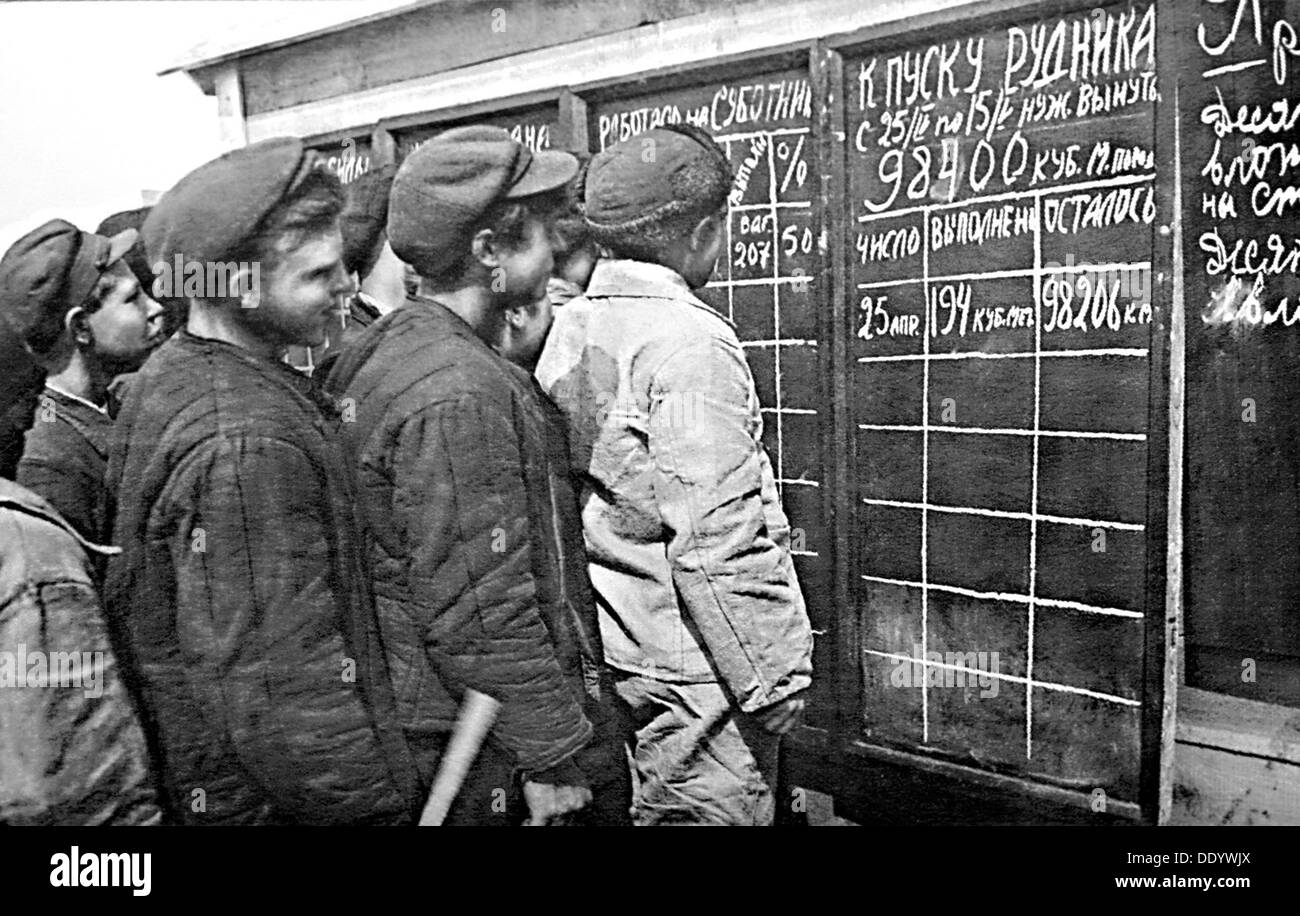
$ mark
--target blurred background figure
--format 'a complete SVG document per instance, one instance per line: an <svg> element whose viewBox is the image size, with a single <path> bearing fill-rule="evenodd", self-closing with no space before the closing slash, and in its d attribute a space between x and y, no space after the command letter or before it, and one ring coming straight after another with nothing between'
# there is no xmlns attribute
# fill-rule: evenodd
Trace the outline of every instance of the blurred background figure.
<svg viewBox="0 0 1300 916"><path fill-rule="evenodd" d="M587 168L592 157L586 152L574 152L581 165L578 173L566 189L564 205L554 220L552 245L554 265L547 291L551 306L562 306L572 299L584 293L599 256L599 249L591 237L582 216L582 204Z"/></svg>
<svg viewBox="0 0 1300 916"><path fill-rule="evenodd" d="M391 187L396 173L396 166L386 165L366 173L349 186L349 203L340 220L344 243L344 265L357 279L361 290L353 298L354 308L364 311L371 323L381 315L399 306L405 299L404 279L406 267L388 245L387 222Z"/></svg>

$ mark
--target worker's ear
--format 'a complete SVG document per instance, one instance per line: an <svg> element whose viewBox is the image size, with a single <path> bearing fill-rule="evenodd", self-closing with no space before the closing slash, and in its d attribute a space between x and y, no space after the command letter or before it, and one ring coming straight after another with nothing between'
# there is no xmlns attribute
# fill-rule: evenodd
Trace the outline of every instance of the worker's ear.
<svg viewBox="0 0 1300 916"><path fill-rule="evenodd" d="M90 316L83 307L78 306L71 309L65 314L64 323L68 337L80 348L86 348L94 345L94 335L89 320Z"/></svg>
<svg viewBox="0 0 1300 916"><path fill-rule="evenodd" d="M530 307L526 304L516 304L507 307L503 312L503 316L506 323L515 330L521 330L526 326L530 318Z"/></svg>
<svg viewBox="0 0 1300 916"><path fill-rule="evenodd" d="M691 249L696 252L707 252L717 241L721 239L725 231L725 217L718 214L712 214L701 219L691 232L690 241Z"/></svg>
<svg viewBox="0 0 1300 916"><path fill-rule="evenodd" d="M506 257L509 253L501 238L490 229L480 229L471 242L471 251L474 258L485 273L492 292L497 293L506 293L509 289L508 267L504 264Z"/></svg>
<svg viewBox="0 0 1300 916"><path fill-rule="evenodd" d="M250 264L241 264L232 282L231 294L239 299L241 309L250 309L257 308L260 304L260 266L256 263Z"/></svg>
<svg viewBox="0 0 1300 916"><path fill-rule="evenodd" d="M478 231L471 241L471 249L473 257L489 271L500 266L502 258L501 246L493 230L485 228Z"/></svg>

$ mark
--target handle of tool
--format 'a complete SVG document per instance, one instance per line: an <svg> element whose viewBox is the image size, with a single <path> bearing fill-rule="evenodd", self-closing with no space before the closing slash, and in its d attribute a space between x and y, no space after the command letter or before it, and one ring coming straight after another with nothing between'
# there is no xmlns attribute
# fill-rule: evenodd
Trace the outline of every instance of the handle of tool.
<svg viewBox="0 0 1300 916"><path fill-rule="evenodd" d="M466 775L478 753L497 714L500 703L491 697L472 689L467 691L461 705L451 738L441 761L432 787L419 821L419 826L438 826L442 824L464 781Z"/></svg>

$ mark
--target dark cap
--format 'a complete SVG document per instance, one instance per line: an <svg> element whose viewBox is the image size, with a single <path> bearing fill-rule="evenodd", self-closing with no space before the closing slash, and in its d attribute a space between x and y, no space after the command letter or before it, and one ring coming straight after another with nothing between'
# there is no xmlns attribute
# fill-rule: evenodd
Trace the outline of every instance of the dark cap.
<svg viewBox="0 0 1300 916"><path fill-rule="evenodd" d="M154 288L157 275L153 272L145 247L145 241L142 234L123 259L135 275L146 295L158 301L166 309L162 337L168 337L184 324L189 302L182 296L163 296ZM143 224L153 207L143 207L113 214L103 220L96 231L99 235L110 236L129 227L143 232Z"/></svg>
<svg viewBox="0 0 1300 916"><path fill-rule="evenodd" d="M185 260L209 263L229 261L239 252L264 218L316 165L316 155L305 150L297 138L273 138L231 151L191 171L162 196L145 219L143 233L150 264L170 263L176 254Z"/></svg>
<svg viewBox="0 0 1300 916"><path fill-rule="evenodd" d="M587 169L584 192L585 214L588 223L597 227L616 227L638 220L645 220L689 210L696 202L681 197L681 174L700 160L711 160L717 155L685 132L657 127L612 146L594 157Z"/></svg>
<svg viewBox="0 0 1300 916"><path fill-rule="evenodd" d="M427 141L408 156L397 173L392 186L387 228L390 244L397 256L427 275L437 274L458 261L475 223L499 200L524 198L564 187L577 174L578 160L567 152L546 150L534 154L500 127L478 125L452 129Z"/></svg>
<svg viewBox="0 0 1300 916"><path fill-rule="evenodd" d="M348 200L339 221L344 245L344 265L349 272L356 272L364 278L373 268L376 255L375 249L380 236L385 230L388 215L390 190L397 170L395 165L386 165L365 173L347 187Z"/></svg>
<svg viewBox="0 0 1300 916"><path fill-rule="evenodd" d="M43 224L14 243L0 260L0 322L37 355L44 354L52 348L62 334L67 311L82 302L93 290L101 275L127 252L137 239L135 230L127 229L110 239L83 231L67 221L56 219Z"/></svg>
<svg viewBox="0 0 1300 916"><path fill-rule="evenodd" d="M106 217L95 230L96 234L109 238L127 229L133 229L140 232L151 207L143 207L136 209L118 212ZM141 236L126 254L124 259L146 294L150 294L154 278L145 249L144 241Z"/></svg>

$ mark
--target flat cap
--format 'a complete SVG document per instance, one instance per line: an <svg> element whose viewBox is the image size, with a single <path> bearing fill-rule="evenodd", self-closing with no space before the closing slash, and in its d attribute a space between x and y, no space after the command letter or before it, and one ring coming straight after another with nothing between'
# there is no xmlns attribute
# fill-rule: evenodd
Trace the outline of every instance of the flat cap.
<svg viewBox="0 0 1300 916"><path fill-rule="evenodd" d="M36 354L44 354L52 348L62 334L67 311L82 302L93 290L101 275L123 256L137 240L137 231L128 228L110 239L81 230L66 220L56 219L43 224L16 241L0 259L0 324Z"/></svg>
<svg viewBox="0 0 1300 916"><path fill-rule="evenodd" d="M377 254L375 250L380 236L385 230L388 216L390 191L396 172L396 166L386 165L364 173L347 187L348 200L339 221L344 245L344 265L349 272L356 272L364 278L373 268Z"/></svg>
<svg viewBox="0 0 1300 916"><path fill-rule="evenodd" d="M143 234L150 265L170 263L177 254L184 260L207 263L231 261L268 213L315 167L316 159L297 138L273 138L225 153L190 172L158 200L144 221Z"/></svg>
<svg viewBox="0 0 1300 916"><path fill-rule="evenodd" d="M436 275L458 261L477 221L499 200L524 198L564 187L577 174L578 160L566 151L544 150L534 154L500 127L477 125L451 129L424 143L407 157L398 171L392 185L387 226L390 245L398 257L426 275Z"/></svg>
<svg viewBox="0 0 1300 916"><path fill-rule="evenodd" d="M613 145L594 157L587 169L584 193L585 217L590 225L598 227L616 227L639 220L686 210L697 202L683 197L682 173L697 162L718 160L717 155L683 129L655 128Z"/></svg>
<svg viewBox="0 0 1300 916"><path fill-rule="evenodd" d="M136 209L118 212L106 217L95 230L96 234L106 237L111 237L127 229L132 229L140 232L151 207L143 207ZM124 259L146 293L150 293L154 278L145 249L142 235L126 254Z"/></svg>
<svg viewBox="0 0 1300 916"><path fill-rule="evenodd" d="M142 234L123 258L136 277L145 293L163 305L165 314L162 336L168 337L184 324L188 308L188 300L182 296L167 296L162 294L163 287L155 282L159 277L153 272L145 247L145 241ZM108 237L130 227L142 233L144 222L153 207L143 207L112 214L104 219L96 229L96 234Z"/></svg>

